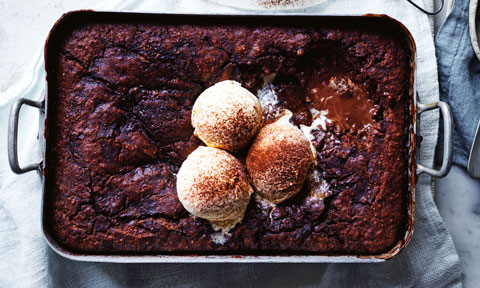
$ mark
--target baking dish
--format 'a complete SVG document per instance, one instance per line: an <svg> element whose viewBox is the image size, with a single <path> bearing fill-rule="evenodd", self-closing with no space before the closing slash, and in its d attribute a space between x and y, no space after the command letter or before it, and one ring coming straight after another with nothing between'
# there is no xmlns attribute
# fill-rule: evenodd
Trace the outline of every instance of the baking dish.
<svg viewBox="0 0 480 288"><path fill-rule="evenodd" d="M413 232L414 220L414 192L416 175L424 172L437 177L444 176L449 170L451 159L451 134L452 122L448 106L441 102L425 105L419 104L415 105L413 72L414 68L415 46L413 40L408 32L401 24L390 18L379 15L364 15L365 21L389 21L396 24L404 31L412 52L410 80L409 87L410 100L409 163L408 228L403 239L388 252L378 255L343 255L333 256L311 255L270 256L234 255L142 255L128 256L106 255L86 255L71 252L59 246L46 228L45 211L43 209L43 230L46 240L53 249L63 256L77 260L90 261L129 262L376 262L388 260L395 256L405 247ZM39 171L43 182L44 190L44 202L48 191L48 181L45 177L46 167L49 163L47 150L49 146L49 136L52 119L49 115L49 111L53 111L56 96L53 85L48 84L49 79L55 79L56 68L51 62L56 52L55 48L65 35L65 31L73 25L92 19L120 19L131 22L140 21L146 18L155 19L161 19L162 23L175 22L202 24L203 23L227 23L233 20L237 23L244 21L267 23L295 23L301 21L305 23L320 18L324 20L330 18L325 16L253 16L245 15L241 16L225 15L175 15L119 13L84 11L79 11L66 14L55 25L50 34L45 47L45 59L47 74L47 94L44 101L37 102L26 99L19 99L12 108L9 137L9 159L13 172L22 173L33 170ZM444 163L439 171L415 164L416 143L415 130L416 114L440 107L444 118L446 136L445 140ZM18 115L20 108L24 104L42 109L41 118L45 117L45 129L40 128L40 137L43 154L41 163L30 165L24 168L19 168L16 146ZM348 21L356 16L338 16L333 18L343 17L342 20Z"/></svg>

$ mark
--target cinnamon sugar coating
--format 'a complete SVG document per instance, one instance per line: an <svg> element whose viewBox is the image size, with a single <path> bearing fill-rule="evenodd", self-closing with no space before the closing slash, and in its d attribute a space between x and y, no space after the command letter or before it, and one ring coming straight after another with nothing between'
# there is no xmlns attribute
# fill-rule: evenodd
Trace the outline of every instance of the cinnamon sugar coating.
<svg viewBox="0 0 480 288"><path fill-rule="evenodd" d="M223 150L215 148L201 146L191 153L183 163L177 175L177 184L176 186L179 199L187 211L196 216L210 221L218 226L222 226L222 223L229 223L223 228L228 229L236 225L243 217L253 191L251 187L243 164L233 156L227 152Z"/></svg>
<svg viewBox="0 0 480 288"><path fill-rule="evenodd" d="M267 125L261 129L250 149L247 155L246 162L247 169L253 184L257 192L262 197L275 204L280 203L298 193L307 177L313 167L315 160L311 150L310 143L298 128L288 123L282 123L277 122Z"/></svg>
<svg viewBox="0 0 480 288"><path fill-rule="evenodd" d="M215 84L202 92L195 102L192 112L192 125L195 129L194 134L202 140L207 146L219 148L233 152L245 147L249 143L259 130L262 124L262 108L257 97L244 88L236 81L227 80Z"/></svg>

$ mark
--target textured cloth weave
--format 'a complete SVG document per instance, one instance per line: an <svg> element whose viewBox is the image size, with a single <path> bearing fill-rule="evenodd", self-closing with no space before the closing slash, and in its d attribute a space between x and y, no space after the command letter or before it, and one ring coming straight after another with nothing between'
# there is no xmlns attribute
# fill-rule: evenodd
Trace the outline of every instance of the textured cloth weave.
<svg viewBox="0 0 480 288"><path fill-rule="evenodd" d="M469 18L474 16L469 14L469 1L464 0L462 1L454 1L451 11L438 33L435 40L436 51L438 60L438 71L440 86L440 96L442 101L446 101L452 109L454 122L454 141L453 162L466 168L469 155L478 122L480 118L480 62L474 52L469 33Z"/></svg>
<svg viewBox="0 0 480 288"><path fill-rule="evenodd" d="M40 218L41 212L42 185L39 177L33 172L22 175L13 175L7 164L6 141L8 112L12 103L21 97L39 100L45 88L43 62L39 52L38 58L23 80L0 95L0 163L4 163L0 168L0 287L119 287L124 286L147 287L309 287L336 287L403 286L430 287L461 286L459 260L451 238L433 201L429 176L422 175L417 181L416 198L416 226L411 242L400 255L388 262L375 264L128 264L84 263L65 259L49 249L42 235ZM416 42L418 52L417 57L416 86L421 102L428 103L438 100L437 70L433 39L427 17L405 1L391 0L330 0L307 9L268 13L283 13L333 15L359 15L367 13L387 14L403 22L411 32ZM243 14L266 13L262 11L238 10L212 2L188 0L178 1L145 1L131 0L117 3L111 1L99 10L180 13L214 13ZM19 151L21 163L28 163L37 159L37 146L38 116L33 109L25 108L21 115ZM423 139L418 162L428 166L432 166L438 131L438 112L430 112L422 117L421 126Z"/></svg>

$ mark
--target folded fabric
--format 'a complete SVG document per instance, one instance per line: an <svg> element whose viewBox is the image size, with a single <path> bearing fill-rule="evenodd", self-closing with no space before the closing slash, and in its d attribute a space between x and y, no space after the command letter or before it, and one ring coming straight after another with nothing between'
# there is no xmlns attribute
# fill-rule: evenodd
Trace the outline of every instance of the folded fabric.
<svg viewBox="0 0 480 288"><path fill-rule="evenodd" d="M440 89L440 99L447 102L450 106L453 113L454 127L454 141L453 162L461 166L466 167L477 124L480 119L480 62L474 52L470 37L469 28L469 17L469 1L454 1L452 9L437 35L435 41ZM440 151L443 136L442 134L439 143Z"/></svg>

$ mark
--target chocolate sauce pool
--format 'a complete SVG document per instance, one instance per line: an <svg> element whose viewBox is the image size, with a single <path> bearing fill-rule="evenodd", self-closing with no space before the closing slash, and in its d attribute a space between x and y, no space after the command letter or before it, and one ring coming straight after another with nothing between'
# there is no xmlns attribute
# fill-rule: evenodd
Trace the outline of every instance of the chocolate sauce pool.
<svg viewBox="0 0 480 288"><path fill-rule="evenodd" d="M379 107L371 100L367 91L364 86L343 75L338 75L327 77L323 77L320 75L314 75L304 88L295 84L276 81L274 76L270 75L266 77L265 85L258 92L258 96L263 107L264 119L266 123L273 122L278 116L283 114L282 110L290 110L293 114L291 121L297 125L303 125L311 127L313 129L321 129L325 130L325 123L328 122L344 129L355 129L359 130L374 122L374 116L378 111Z"/></svg>
<svg viewBox="0 0 480 288"><path fill-rule="evenodd" d="M374 122L373 116L379 108L369 98L366 89L361 85L356 84L349 78L342 76L333 76L327 81L314 77L309 83L307 87L307 96L306 98L307 106L310 110L315 109L319 111L329 111L324 116L338 125L348 128L362 129L365 126Z"/></svg>

